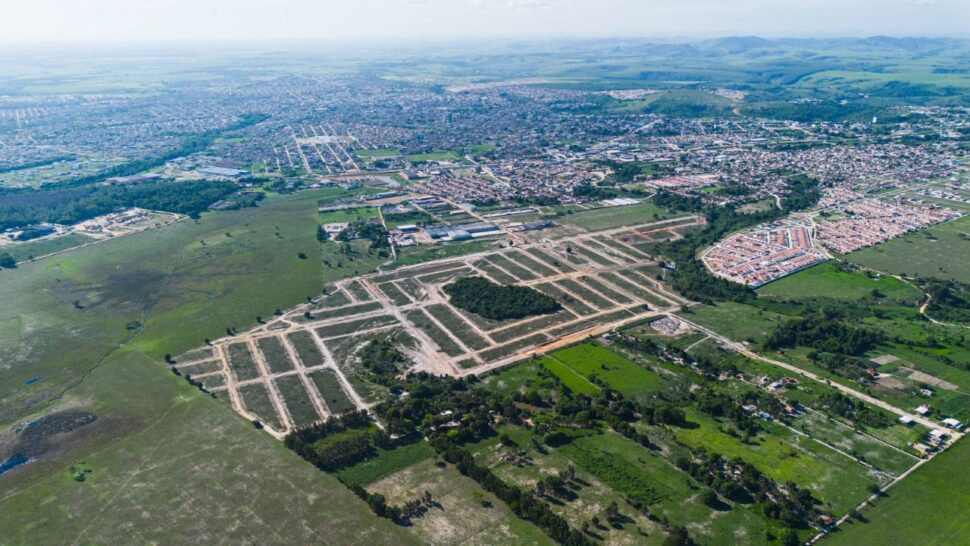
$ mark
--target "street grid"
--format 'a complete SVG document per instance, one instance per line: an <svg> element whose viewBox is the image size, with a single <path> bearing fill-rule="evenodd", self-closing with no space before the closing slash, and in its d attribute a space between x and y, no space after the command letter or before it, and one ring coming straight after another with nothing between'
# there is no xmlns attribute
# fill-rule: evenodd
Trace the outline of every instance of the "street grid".
<svg viewBox="0 0 970 546"><path fill-rule="evenodd" d="M514 246L346 279L328 286L325 295L245 332L213 341L210 347L195 350L176 360L176 368L200 382L209 392L225 395L233 409L248 419L259 421L276 438L298 428L353 408L366 409L377 403L356 389L345 359L354 358L346 343L361 343L373 335L394 333L413 362L412 370L462 377L503 367L535 354L545 353L621 326L668 313L690 302L666 289L649 271L657 262L637 245L654 241L653 234L662 233L662 238L679 237L678 230L698 226L704 219L696 216L586 233L555 240L527 241ZM461 276L480 276L497 283L532 287L559 301L563 309L555 313L505 321L491 321L453 306L441 288Z"/></svg>

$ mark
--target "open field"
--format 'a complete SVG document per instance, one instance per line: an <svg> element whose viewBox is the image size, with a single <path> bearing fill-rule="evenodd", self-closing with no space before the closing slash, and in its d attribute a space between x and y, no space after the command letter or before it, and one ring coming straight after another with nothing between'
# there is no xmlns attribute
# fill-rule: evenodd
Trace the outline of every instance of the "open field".
<svg viewBox="0 0 970 546"><path fill-rule="evenodd" d="M21 244L0 246L0 252L7 253L11 255L16 261L21 262L26 261L57 252L59 252L79 246L94 241L94 238L78 233L71 233L66 235L53 238L27 242Z"/></svg>
<svg viewBox="0 0 970 546"><path fill-rule="evenodd" d="M618 207L609 207L586 211L578 211L560 218L561 223L590 231L627 226L647 224L679 215L671 213L649 201L640 204Z"/></svg>
<svg viewBox="0 0 970 546"><path fill-rule="evenodd" d="M161 361L165 353L177 355L225 333L226 327L245 328L277 308L287 308L320 291L326 272L316 257L316 194L309 192L284 198L269 198L256 209L205 214L199 222L184 222L108 241L4 272L0 290L6 305L0 315L0 353L6 369L0 378L0 444L9 446L13 427L27 418L67 410L93 412L98 420L60 438L30 463L4 474L0 507L0 528L12 543L50 544L77 541L81 543L178 542L188 534L205 543L236 543L258 537L270 542L279 540L282 528L297 542L410 542L408 535L374 515L336 480L311 468L267 435L165 369ZM93 470L84 484L74 481L68 468L82 461ZM122 522L165 521L164 525L145 524L135 531ZM249 498L247 517L238 517L239 498ZM298 260L297 252L305 252L315 259ZM44 516L35 510L44 503Z"/></svg>
<svg viewBox="0 0 970 546"><path fill-rule="evenodd" d="M634 397L638 395L661 390L663 383L660 377L607 348L590 343L583 343L545 355L540 361L556 374L563 373L563 381L579 382L570 376L577 375L585 381L591 374L606 382L610 387L628 396ZM553 367L555 363L567 367L569 372L564 371L559 367ZM592 392L596 392L600 389L596 388Z"/></svg>
<svg viewBox="0 0 970 546"><path fill-rule="evenodd" d="M840 271L831 263L824 263L796 273L762 287L757 291L761 296L782 300L813 298L827 298L855 300L871 296L875 291L892 300L904 302L918 302L922 296L918 290L907 284L894 278L885 276L876 276L870 277L860 272Z"/></svg>
<svg viewBox="0 0 970 546"><path fill-rule="evenodd" d="M822 543L837 545L874 544L896 544L907 546L939 546L970 543L970 529L964 516L970 509L970 484L967 473L959 470L970 464L970 443L962 441L922 467L890 490L886 496L877 500L874 506L862 510L862 519L850 519Z"/></svg>
<svg viewBox="0 0 970 546"><path fill-rule="evenodd" d="M970 240L962 236L970 233L970 217L965 217L960 219L930 227L926 229L873 247L849 254L845 258L849 261L877 270L893 274L951 279L970 284L970 262L964 258L970 253Z"/></svg>
<svg viewBox="0 0 970 546"><path fill-rule="evenodd" d="M364 486L434 456L434 450L426 441L418 441L389 450L380 449L376 456L351 467L340 470L337 475L347 482Z"/></svg>
<svg viewBox="0 0 970 546"><path fill-rule="evenodd" d="M438 505L416 519L406 529L423 543L454 545L474 544L483 546L494 544L546 545L551 543L543 533L530 524L519 519L499 500L482 489L472 480L459 474L452 466L437 467L431 460L424 459L368 485L366 490L384 495L389 503L400 504L413 499L425 491L429 491ZM483 506L483 501L488 501L489 506Z"/></svg>

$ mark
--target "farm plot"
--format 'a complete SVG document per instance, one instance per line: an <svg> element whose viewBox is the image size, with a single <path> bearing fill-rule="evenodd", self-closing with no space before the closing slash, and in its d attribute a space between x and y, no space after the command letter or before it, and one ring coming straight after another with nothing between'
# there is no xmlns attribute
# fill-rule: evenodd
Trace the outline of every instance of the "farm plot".
<svg viewBox="0 0 970 546"><path fill-rule="evenodd" d="M534 280L539 277L524 267L506 258L504 254L493 254L487 259L495 265L513 275L522 281Z"/></svg>
<svg viewBox="0 0 970 546"><path fill-rule="evenodd" d="M563 259L538 247L533 247L524 251L533 257L538 261L547 264L551 267L557 269L559 273L566 273L574 271L576 270L566 263L565 264Z"/></svg>
<svg viewBox="0 0 970 546"><path fill-rule="evenodd" d="M389 315L380 315L375 317L352 320L321 326L315 329L317 334L324 339L348 335L368 330L390 326L397 324L397 319Z"/></svg>
<svg viewBox="0 0 970 546"><path fill-rule="evenodd" d="M544 283L546 284L533 285L532 287L559 301L564 307L574 312L575 314L584 316L594 314L598 311L586 305L576 298L570 295L559 287L552 283Z"/></svg>
<svg viewBox="0 0 970 546"><path fill-rule="evenodd" d="M529 256L524 252L516 250L509 252L504 255L507 259L512 260L521 265L521 267L525 268L541 277L553 276L559 274L558 272Z"/></svg>
<svg viewBox="0 0 970 546"><path fill-rule="evenodd" d="M472 265L477 269L485 273L489 277L501 284L517 284L520 280L500 269L486 259L475 260Z"/></svg>
<svg viewBox="0 0 970 546"><path fill-rule="evenodd" d="M611 309L617 307L616 303L610 301L601 296L584 284L572 279L564 279L554 284L564 289L569 293L589 304L594 306L601 310Z"/></svg>

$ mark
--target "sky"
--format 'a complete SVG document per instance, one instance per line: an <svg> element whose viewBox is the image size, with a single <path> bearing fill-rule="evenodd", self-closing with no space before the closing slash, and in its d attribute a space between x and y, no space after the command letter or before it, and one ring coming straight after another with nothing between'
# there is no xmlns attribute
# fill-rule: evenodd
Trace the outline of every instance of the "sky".
<svg viewBox="0 0 970 546"><path fill-rule="evenodd" d="M467 37L704 37L752 34L767 37L948 36L970 36L970 0L2 0L0 7L0 41L34 43L95 42L153 42L331 40L461 39Z"/></svg>

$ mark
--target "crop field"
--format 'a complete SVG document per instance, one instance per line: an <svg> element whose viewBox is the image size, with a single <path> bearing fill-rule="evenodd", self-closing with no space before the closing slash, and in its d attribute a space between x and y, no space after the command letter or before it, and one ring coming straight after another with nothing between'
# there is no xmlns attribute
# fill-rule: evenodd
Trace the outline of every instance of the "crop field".
<svg viewBox="0 0 970 546"><path fill-rule="evenodd" d="M602 245L588 252L598 258L565 270L555 264L567 260L567 247L579 247L590 235L580 235L554 242L531 243L468 258L459 257L339 280L324 287L325 295L266 321L247 331L213 341L216 356L202 354L177 358L179 368L187 370L205 360L220 359L225 365L205 375L212 392L227 400L245 416L250 413L234 391L255 384L287 386L270 399L276 410L276 419L266 422L269 431L280 436L297 424L313 418L312 405L322 417L360 407L385 395L385 389L371 383L351 365L350 342L372 335L401 335L411 343L407 349L415 369L462 376L510 364L538 350L542 352L573 344L592 332L671 311L682 300L638 270L652 261ZM457 277L479 275L497 282L538 287L566 308L558 313L496 322L455 307L440 288ZM592 372L622 392L633 396L656 391L660 380L646 370L600 347L566 349L563 362L578 378L573 386L591 394L599 389L584 378ZM315 385L317 392L301 393L287 377L298 377ZM233 381L217 379L224 369L233 371ZM249 343L259 348L258 362L250 353ZM589 351L578 359L570 356L577 351ZM595 362L579 362L584 357L596 358ZM296 397L291 404L288 393Z"/></svg>

